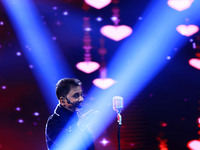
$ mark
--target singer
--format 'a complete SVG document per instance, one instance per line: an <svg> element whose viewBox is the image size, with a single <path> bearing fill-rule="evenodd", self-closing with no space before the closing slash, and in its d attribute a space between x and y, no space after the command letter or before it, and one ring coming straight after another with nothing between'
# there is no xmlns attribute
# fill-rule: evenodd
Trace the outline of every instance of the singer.
<svg viewBox="0 0 200 150"><path fill-rule="evenodd" d="M49 117L47 122L46 125L45 133L48 150L72 150L67 147L65 149L61 148L62 142L57 142L57 138L61 135L63 136L61 137L68 137L70 136L72 132L78 131L78 136L81 136L81 141L77 141L77 144L83 145L88 142L88 139L92 141L90 145L86 148L82 148L79 150L95 150L94 144L92 139L92 135L88 128L84 128L81 124L81 120L84 120L85 114L81 115L80 109L81 110L82 103L84 100L82 92L81 84L82 84L80 80L72 78L64 78L60 80L59 80L57 84L56 85L56 95L58 100L58 104L54 111L54 114ZM75 120L74 118L72 122L71 120L73 115L73 119L75 115ZM63 140L63 142L67 142L65 141ZM87 136L84 135L87 134Z"/></svg>

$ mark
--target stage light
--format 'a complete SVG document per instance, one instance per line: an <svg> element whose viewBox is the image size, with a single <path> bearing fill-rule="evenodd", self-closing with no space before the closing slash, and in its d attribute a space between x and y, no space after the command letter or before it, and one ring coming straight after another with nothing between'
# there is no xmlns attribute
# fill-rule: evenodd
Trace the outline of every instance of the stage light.
<svg viewBox="0 0 200 150"><path fill-rule="evenodd" d="M53 10L57 10L59 8L57 6L53 6L52 8Z"/></svg>
<svg viewBox="0 0 200 150"><path fill-rule="evenodd" d="M109 141L104 138L105 139L103 139L99 142L104 146L105 146L109 143L111 143Z"/></svg>
<svg viewBox="0 0 200 150"><path fill-rule="evenodd" d="M97 17L96 19L99 23L100 22L103 20L101 17Z"/></svg>
<svg viewBox="0 0 200 150"><path fill-rule="evenodd" d="M21 56L21 52L16 52L17 57L18 56Z"/></svg>
<svg viewBox="0 0 200 150"><path fill-rule="evenodd" d="M167 56L167 58L165 59L170 60L171 58L171 56Z"/></svg>
<svg viewBox="0 0 200 150"><path fill-rule="evenodd" d="M85 27L87 28L84 28L84 32L85 31L89 32L93 30L89 27Z"/></svg>
<svg viewBox="0 0 200 150"><path fill-rule="evenodd" d="M29 67L31 69L35 68L33 67L35 66L30 64Z"/></svg>
<svg viewBox="0 0 200 150"><path fill-rule="evenodd" d="M18 123L22 124L23 122L24 124L24 120L22 119L18 119Z"/></svg>
<svg viewBox="0 0 200 150"><path fill-rule="evenodd" d="M4 22L2 21L0 21L0 25L3 26L4 24Z"/></svg>
<svg viewBox="0 0 200 150"><path fill-rule="evenodd" d="M20 107L16 107L15 111L16 110L17 111L21 111L21 108Z"/></svg>
<svg viewBox="0 0 200 150"><path fill-rule="evenodd" d="M7 88L4 84L1 88L4 90Z"/></svg>
<svg viewBox="0 0 200 150"><path fill-rule="evenodd" d="M38 112L34 112L33 115L35 116L39 116L41 114Z"/></svg>
<svg viewBox="0 0 200 150"><path fill-rule="evenodd" d="M70 14L66 11L64 11L63 14L64 16L68 16L66 15Z"/></svg>

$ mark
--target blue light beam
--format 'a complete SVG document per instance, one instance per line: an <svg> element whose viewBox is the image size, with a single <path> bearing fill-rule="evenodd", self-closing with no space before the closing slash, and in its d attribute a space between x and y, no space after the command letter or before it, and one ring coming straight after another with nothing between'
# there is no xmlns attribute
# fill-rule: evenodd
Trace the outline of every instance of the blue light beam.
<svg viewBox="0 0 200 150"><path fill-rule="evenodd" d="M38 83L43 95L48 105L50 111L52 112L57 103L57 99L55 95L55 84L60 78L73 76L73 75L67 64L64 60L62 54L56 44L52 42L50 34L42 22L41 18L36 8L31 0L2 0L3 4L17 35L20 41L22 47L27 58L28 62L34 66L33 71L35 77Z"/></svg>

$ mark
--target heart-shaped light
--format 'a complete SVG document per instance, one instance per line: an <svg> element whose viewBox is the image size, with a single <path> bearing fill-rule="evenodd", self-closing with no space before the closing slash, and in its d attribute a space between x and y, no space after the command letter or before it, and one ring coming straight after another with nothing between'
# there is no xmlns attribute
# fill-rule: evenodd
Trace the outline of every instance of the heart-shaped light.
<svg viewBox="0 0 200 150"><path fill-rule="evenodd" d="M194 0L168 0L167 4L172 8L178 10L178 11L182 11L189 8Z"/></svg>
<svg viewBox="0 0 200 150"><path fill-rule="evenodd" d="M83 61L85 62L80 62L76 64L76 67L80 70L86 73L88 73L88 74L93 72L97 70L100 66L97 62L89 61Z"/></svg>
<svg viewBox="0 0 200 150"><path fill-rule="evenodd" d="M198 140L193 140L189 142L188 142L187 146L192 150L199 150L200 148L200 141Z"/></svg>
<svg viewBox="0 0 200 150"><path fill-rule="evenodd" d="M123 25L117 26L109 25L105 25L107 26L103 26L100 30L101 34L102 34L107 37L113 40L118 41L119 41L125 38L131 34L132 32L132 28L128 27L130 26Z"/></svg>
<svg viewBox="0 0 200 150"><path fill-rule="evenodd" d="M97 9L100 9L110 4L111 2L111 0L85 0L85 4L86 3L91 6Z"/></svg>
<svg viewBox="0 0 200 150"><path fill-rule="evenodd" d="M177 26L176 30L181 34L188 37L188 36L192 36L193 35L199 31L199 27L195 25L180 25L178 26Z"/></svg>
<svg viewBox="0 0 200 150"><path fill-rule="evenodd" d="M93 84L102 89L106 89L113 85L115 82L113 79L109 78L98 78L94 80L93 79Z"/></svg>
<svg viewBox="0 0 200 150"><path fill-rule="evenodd" d="M200 70L200 59L196 58L193 58L189 60L189 64L193 67Z"/></svg>

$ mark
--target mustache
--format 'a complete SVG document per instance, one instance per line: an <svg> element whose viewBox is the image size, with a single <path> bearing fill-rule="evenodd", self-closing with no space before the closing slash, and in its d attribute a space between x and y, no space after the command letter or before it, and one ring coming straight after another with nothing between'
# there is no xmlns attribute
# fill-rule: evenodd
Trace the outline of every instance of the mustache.
<svg viewBox="0 0 200 150"><path fill-rule="evenodd" d="M82 108L82 102L74 102L73 104L75 107Z"/></svg>

